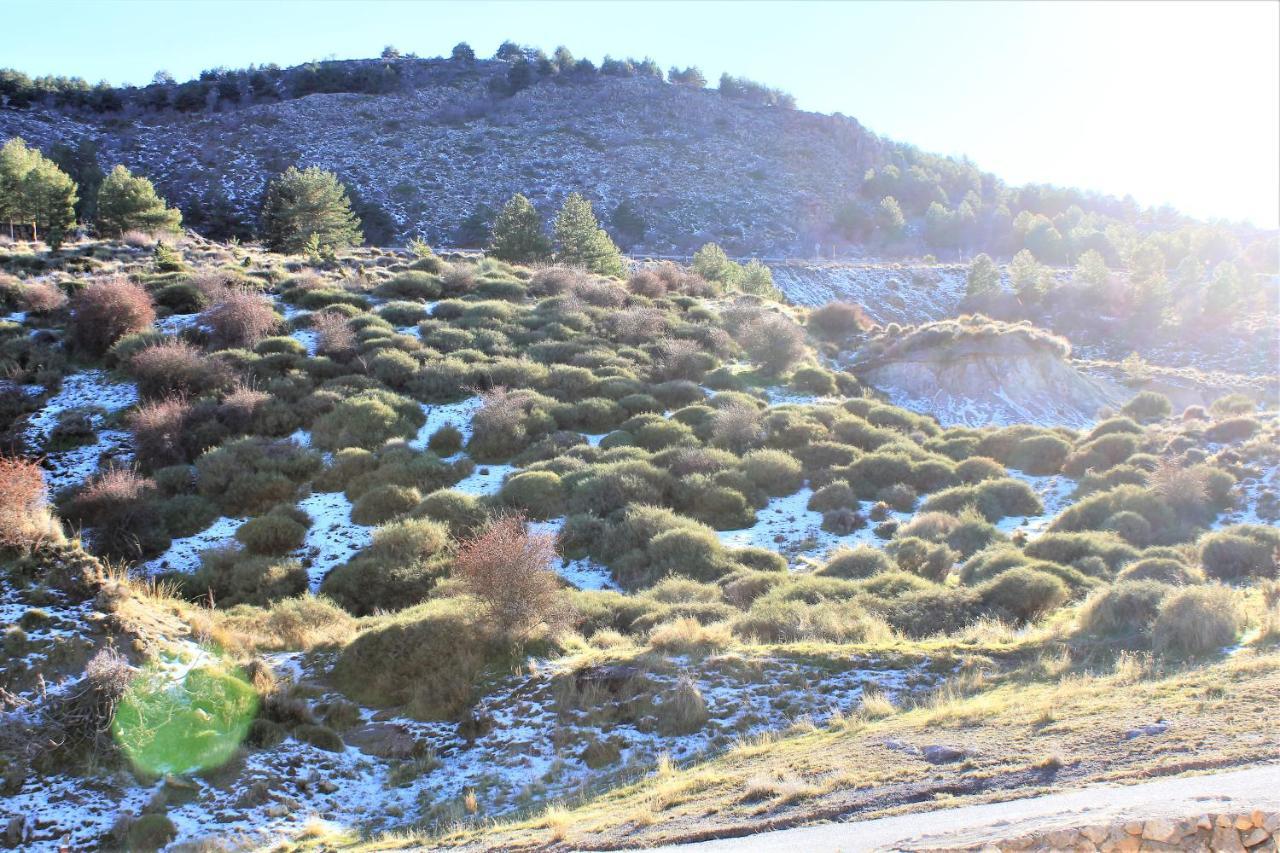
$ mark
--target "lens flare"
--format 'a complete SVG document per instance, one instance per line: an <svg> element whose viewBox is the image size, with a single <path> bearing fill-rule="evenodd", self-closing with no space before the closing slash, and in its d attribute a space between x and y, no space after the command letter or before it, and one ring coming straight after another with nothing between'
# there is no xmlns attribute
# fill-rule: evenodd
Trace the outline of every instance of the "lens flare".
<svg viewBox="0 0 1280 853"><path fill-rule="evenodd" d="M123 698L112 723L112 736L137 769L150 774L185 773L225 764L243 740L258 709L257 692L238 670L216 657L202 651L185 661L163 660L147 667L133 679Z"/></svg>

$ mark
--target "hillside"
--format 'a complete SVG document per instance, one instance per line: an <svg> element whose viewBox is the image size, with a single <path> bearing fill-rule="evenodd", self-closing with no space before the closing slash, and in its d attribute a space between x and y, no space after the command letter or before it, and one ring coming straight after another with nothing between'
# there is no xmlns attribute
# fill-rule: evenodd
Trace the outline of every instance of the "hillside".
<svg viewBox="0 0 1280 853"><path fill-rule="evenodd" d="M939 352L1041 361L1083 387L1063 341L1031 326L956 319L890 332L718 286L672 264L614 279L560 266L527 267L471 256L357 247L316 259L187 236L164 244L134 234L129 241L77 240L54 252L35 242L0 240L0 474L0 793L5 842L22 849L179 847L234 836L248 847L556 849L645 846L801 823L1261 762L1277 751L1268 723L1277 692L1280 417L1265 390L1175 412L1168 399L1115 386L1119 414L1048 427L1011 408L1007 425L952 425L897 404L857 368Z"/></svg>
<svg viewBox="0 0 1280 853"><path fill-rule="evenodd" d="M643 212L647 233L636 245L652 253L686 253L707 241L719 241L737 253L808 253L838 208L854 195L866 169L882 159L882 143L852 119L744 104L711 91L666 84L650 78L598 76L571 82L545 81L508 96L494 96L491 83L505 79L507 63L492 60L465 66L439 60L421 62L420 74L400 91L384 94L324 93L207 113L153 112L126 121L115 115L42 107L0 110L0 138L18 135L41 147L92 139L103 164L120 163L152 178L171 201L194 213L219 189L236 217L255 219L266 180L290 165L315 165L336 171L364 202L390 218L373 242L403 241L416 233L436 245L466 244L458 226L485 206L494 209L521 191L549 216L569 192L588 188L600 211L611 211L624 199Z"/></svg>

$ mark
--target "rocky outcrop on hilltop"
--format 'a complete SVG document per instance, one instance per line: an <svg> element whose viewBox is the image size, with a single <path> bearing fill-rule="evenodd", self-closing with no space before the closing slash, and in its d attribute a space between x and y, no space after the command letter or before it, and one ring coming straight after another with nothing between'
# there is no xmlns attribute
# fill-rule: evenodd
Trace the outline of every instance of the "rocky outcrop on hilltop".
<svg viewBox="0 0 1280 853"><path fill-rule="evenodd" d="M851 366L859 376L886 394L895 405L936 416L944 426L1025 423L1079 427L1093 423L1100 409L1121 405L1130 394L1119 385L1081 372L1070 362L1070 345L1063 339L1026 324L1007 324L977 316L926 324L902 336L883 333L854 355Z"/></svg>
<svg viewBox="0 0 1280 853"><path fill-rule="evenodd" d="M494 95L493 81L505 73L506 63L481 62L464 71L445 61L423 61L424 70L407 88L388 94L322 94L213 112L146 112L127 117L51 109L0 110L0 138L18 135L41 147L89 139L96 142L103 167L119 162L153 179L170 201L194 210L218 191L236 216L255 218L266 180L291 165L318 166L335 171L366 203L386 212L388 237L398 242L417 234L437 244L460 245L459 223L521 191L549 218L569 191L585 191L604 216L625 200L645 219L645 234L630 247L637 251L683 254L712 239L734 253L810 254L837 207L850 200L883 143L853 119L749 104L717 94L642 78L594 77L569 81L544 81L510 96Z"/></svg>

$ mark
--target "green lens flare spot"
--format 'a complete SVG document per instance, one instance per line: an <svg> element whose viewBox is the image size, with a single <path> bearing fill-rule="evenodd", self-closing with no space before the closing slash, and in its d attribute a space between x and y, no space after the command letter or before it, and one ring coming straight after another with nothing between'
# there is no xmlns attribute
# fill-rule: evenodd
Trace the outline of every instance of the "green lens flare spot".
<svg viewBox="0 0 1280 853"><path fill-rule="evenodd" d="M202 651L186 660L167 659L148 666L134 678L122 699L112 723L112 736L137 769L151 774L184 773L215 767L227 762L243 740L258 709L258 695L250 683L231 665Z"/></svg>

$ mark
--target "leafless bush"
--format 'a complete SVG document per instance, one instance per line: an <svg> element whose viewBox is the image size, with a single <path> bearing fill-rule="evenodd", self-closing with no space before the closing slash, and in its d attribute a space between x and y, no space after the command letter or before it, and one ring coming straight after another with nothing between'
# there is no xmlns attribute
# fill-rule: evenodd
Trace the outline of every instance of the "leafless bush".
<svg viewBox="0 0 1280 853"><path fill-rule="evenodd" d="M707 366L707 357L696 343L688 339L667 338L659 342L656 348L655 359L652 371L653 381L659 382L682 379L697 381L703 374Z"/></svg>
<svg viewBox="0 0 1280 853"><path fill-rule="evenodd" d="M470 266L452 264L441 274L441 281L445 292L452 295L467 293L475 287L476 282L474 269Z"/></svg>
<svg viewBox="0 0 1280 853"><path fill-rule="evenodd" d="M150 296L145 289L123 277L119 276L94 281L76 296L72 303L71 337L77 347L95 356L103 353L122 336L151 328L156 317Z"/></svg>
<svg viewBox="0 0 1280 853"><path fill-rule="evenodd" d="M654 299L665 296L667 292L667 284L655 271L647 269L642 269L633 274L627 283L628 290L633 294Z"/></svg>
<svg viewBox="0 0 1280 853"><path fill-rule="evenodd" d="M1148 477L1148 486L1183 517L1195 517L1209 502L1208 469L1198 466L1191 466L1179 464L1168 459L1162 459Z"/></svg>
<svg viewBox="0 0 1280 853"><path fill-rule="evenodd" d="M211 330L211 337L215 344L224 347L251 347L259 341L271 334L279 328L281 320L269 300L261 295L244 290L232 290L217 303L201 315L201 322Z"/></svg>
<svg viewBox="0 0 1280 853"><path fill-rule="evenodd" d="M740 454L760 445L766 436L760 411L756 407L746 404L736 403L716 411L712 418L712 443Z"/></svg>
<svg viewBox="0 0 1280 853"><path fill-rule="evenodd" d="M47 715L53 733L46 747L52 751L86 751L95 756L105 755L114 748L111 726L118 706L130 684L134 670L116 649L108 647L100 650L87 662L83 677L68 691L49 704Z"/></svg>
<svg viewBox="0 0 1280 853"><path fill-rule="evenodd" d="M870 328L874 325L860 305L843 302L831 302L812 311L808 318L808 325L818 336L835 341L845 340L853 335Z"/></svg>
<svg viewBox="0 0 1280 853"><path fill-rule="evenodd" d="M535 272L529 281L528 292L531 296L541 297L561 295L572 291L578 283L589 281L589 277L581 270L564 266L550 266L542 268Z"/></svg>
<svg viewBox="0 0 1280 853"><path fill-rule="evenodd" d="M232 275L222 270L205 268L195 271L190 277L190 284L196 288L202 295L207 303L215 303L224 298L235 284L235 280Z"/></svg>
<svg viewBox="0 0 1280 853"><path fill-rule="evenodd" d="M191 417L191 406L182 397L173 396L142 404L135 412L130 421L137 456L141 464L151 471L170 465L181 464L187 461L182 439Z"/></svg>
<svg viewBox="0 0 1280 853"><path fill-rule="evenodd" d="M234 432L242 433L249 431L254 417L259 408L271 399L270 394L241 385L236 387L223 398L218 409L218 419Z"/></svg>
<svg viewBox="0 0 1280 853"><path fill-rule="evenodd" d="M340 359L347 357L355 351L356 337L347 317L337 311L321 311L311 316L311 327L318 334L317 351L321 354Z"/></svg>
<svg viewBox="0 0 1280 853"><path fill-rule="evenodd" d="M229 372L223 363L211 360L197 348L183 340L168 340L140 351L129 360L129 372L136 378L140 395L147 399L176 394L197 396L226 386L230 380Z"/></svg>
<svg viewBox="0 0 1280 853"><path fill-rule="evenodd" d="M34 461L17 458L0 457L0 547L32 547L51 534L51 521L47 508L47 490L40 467Z"/></svg>
<svg viewBox="0 0 1280 853"><path fill-rule="evenodd" d="M487 619L504 637L518 641L526 638L541 627L555 634L568 626L571 614L560 588L559 579L551 567L557 557L552 534L529 532L521 516L506 516L494 520L483 533L462 543L454 562L454 576L459 579L464 590L480 602Z"/></svg>
<svg viewBox="0 0 1280 853"><path fill-rule="evenodd" d="M23 306L29 312L39 314L52 312L60 309L68 303L68 299L61 289L52 283L42 282L35 282L25 285L20 292L20 299Z"/></svg>
<svg viewBox="0 0 1280 853"><path fill-rule="evenodd" d="M620 342L635 345L651 341L663 336L667 330L667 321L663 312L654 307L636 307L620 311L610 316L610 323L614 335Z"/></svg>
<svg viewBox="0 0 1280 853"><path fill-rule="evenodd" d="M774 313L765 313L749 323L742 330L737 338L751 359L768 373L777 374L796 364L806 353L804 330L790 318Z"/></svg>
<svg viewBox="0 0 1280 853"><path fill-rule="evenodd" d="M627 290L617 283L584 277L575 283L572 289L573 294L587 304L604 308L618 308L626 303L628 296Z"/></svg>
<svg viewBox="0 0 1280 853"><path fill-rule="evenodd" d="M699 275L670 261L663 261L648 270L662 281L668 292L676 292L697 297L707 297L715 295L715 288L707 282Z"/></svg>

